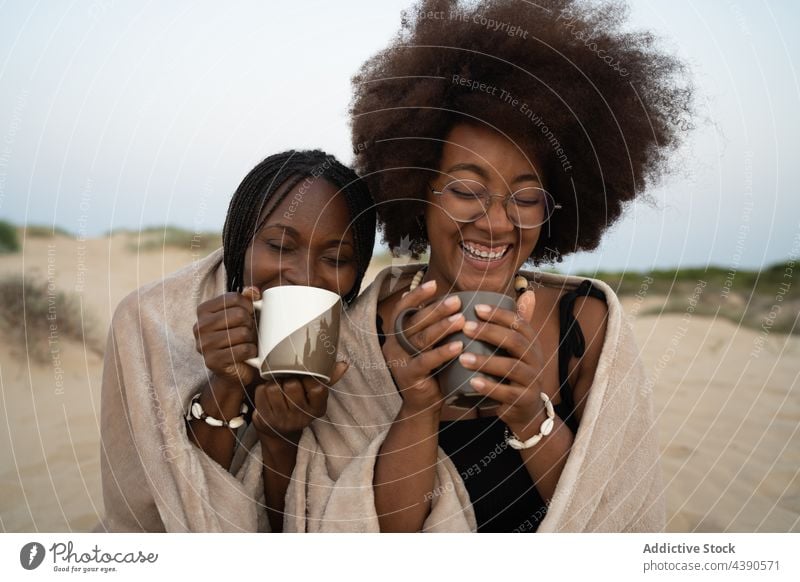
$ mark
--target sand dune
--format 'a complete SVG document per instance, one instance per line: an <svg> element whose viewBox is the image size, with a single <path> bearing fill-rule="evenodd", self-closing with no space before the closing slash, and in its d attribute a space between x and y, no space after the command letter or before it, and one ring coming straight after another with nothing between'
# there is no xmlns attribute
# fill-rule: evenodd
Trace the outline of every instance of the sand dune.
<svg viewBox="0 0 800 582"><path fill-rule="evenodd" d="M678 315L632 317L649 379L642 390L653 390L660 434L670 531L800 531L800 338L740 328L726 321ZM99 403L102 356L72 340L57 341L57 355L64 371L59 371L51 349L49 360L39 364L28 357L29 345L4 339L0 351L0 527L5 531L85 531L94 524L102 507L99 473ZM124 235L82 242L67 238L27 239L23 253L0 257L0 277L22 273L45 281L49 277L59 289L76 293L94 322L95 333L103 337L114 308L121 298L138 286L157 279L192 261L192 252L170 249L139 254L130 250L130 241ZM642 306L627 300L629 311L643 313ZM663 298L647 297L649 307L663 303Z"/></svg>

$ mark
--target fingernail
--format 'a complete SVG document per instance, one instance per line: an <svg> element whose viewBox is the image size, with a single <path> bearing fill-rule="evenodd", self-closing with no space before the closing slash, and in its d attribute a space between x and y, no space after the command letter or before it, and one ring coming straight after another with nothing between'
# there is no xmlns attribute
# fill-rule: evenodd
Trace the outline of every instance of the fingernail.
<svg viewBox="0 0 800 582"><path fill-rule="evenodd" d="M477 322L471 321L469 321L465 323L463 330L471 332L476 330L478 326Z"/></svg>
<svg viewBox="0 0 800 582"><path fill-rule="evenodd" d="M469 353L465 353L460 356L460 361L461 363L466 365L470 365L474 364L477 360L476 356L473 354Z"/></svg>
<svg viewBox="0 0 800 582"><path fill-rule="evenodd" d="M488 305L484 304L479 304L475 306L475 311L481 314L486 314L490 312L492 308Z"/></svg>
<svg viewBox="0 0 800 582"><path fill-rule="evenodd" d="M445 299L444 304L449 307L453 307L458 305L460 303L460 299L458 297L454 296L449 296L449 297Z"/></svg>
<svg viewBox="0 0 800 582"><path fill-rule="evenodd" d="M448 321L453 322L457 321L462 315L460 314L462 313L457 313L448 317Z"/></svg>
<svg viewBox="0 0 800 582"><path fill-rule="evenodd" d="M421 286L423 289L428 290L434 289L436 286L436 282L437 281L433 280L425 283Z"/></svg>
<svg viewBox="0 0 800 582"><path fill-rule="evenodd" d="M474 377L470 379L470 384L477 389L482 389L486 387L486 381L480 378Z"/></svg>
<svg viewBox="0 0 800 582"><path fill-rule="evenodd" d="M449 346L449 351L453 353L455 353L459 351L463 348L463 342L459 341L455 341L457 342L452 342Z"/></svg>

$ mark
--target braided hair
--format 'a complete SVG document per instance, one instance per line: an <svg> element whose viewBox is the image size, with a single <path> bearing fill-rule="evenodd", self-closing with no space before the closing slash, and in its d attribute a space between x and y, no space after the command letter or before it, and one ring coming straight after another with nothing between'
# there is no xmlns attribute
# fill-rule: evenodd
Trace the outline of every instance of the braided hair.
<svg viewBox="0 0 800 582"><path fill-rule="evenodd" d="M357 272L354 287L342 298L347 305L359 294L361 284L372 255L375 236L376 215L374 203L364 182L350 169L325 152L318 150L297 151L290 150L266 158L251 170L243 180L232 197L223 230L223 260L226 270L228 291L242 292L243 286L244 262L246 252L252 240L272 211L298 183L310 176L326 179L343 193L351 218L350 227L353 231ZM259 221L262 211L268 207L266 215Z"/></svg>

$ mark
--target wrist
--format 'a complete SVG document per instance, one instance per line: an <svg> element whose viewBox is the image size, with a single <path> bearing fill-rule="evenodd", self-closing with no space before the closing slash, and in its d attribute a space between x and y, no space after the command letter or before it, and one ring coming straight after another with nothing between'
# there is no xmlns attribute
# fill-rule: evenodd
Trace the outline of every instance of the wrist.
<svg viewBox="0 0 800 582"><path fill-rule="evenodd" d="M270 461L276 461L284 457L289 456L293 457L296 453L300 439L302 435L302 431L298 431L284 435L271 431L268 433L259 433L259 440L261 444L262 452L262 456L265 462Z"/></svg>
<svg viewBox="0 0 800 582"><path fill-rule="evenodd" d="M425 407L420 407L409 404L404 401L396 417L396 422L401 422L425 425L432 425L437 431L440 420L442 409L441 403Z"/></svg>
<svg viewBox="0 0 800 582"><path fill-rule="evenodd" d="M213 375L208 383L201 392L200 401L203 408L208 415L222 420L229 420L239 415L245 395L244 388L238 383L235 384L218 376Z"/></svg>
<svg viewBox="0 0 800 582"><path fill-rule="evenodd" d="M539 433L542 423L548 418L544 407L542 407L528 418L523 420L506 422L509 429L521 440L526 440Z"/></svg>

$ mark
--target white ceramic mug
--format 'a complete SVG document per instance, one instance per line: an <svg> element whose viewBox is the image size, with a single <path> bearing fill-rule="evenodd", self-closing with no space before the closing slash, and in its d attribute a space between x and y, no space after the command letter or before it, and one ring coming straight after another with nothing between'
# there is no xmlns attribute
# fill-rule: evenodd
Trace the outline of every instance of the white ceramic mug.
<svg viewBox="0 0 800 582"><path fill-rule="evenodd" d="M253 302L255 309L260 312L258 320L258 357L247 359L246 363L258 369L262 378L304 375L317 378L329 383L336 361L342 299L337 293L315 287L286 285L271 288L264 291L260 300Z"/></svg>

